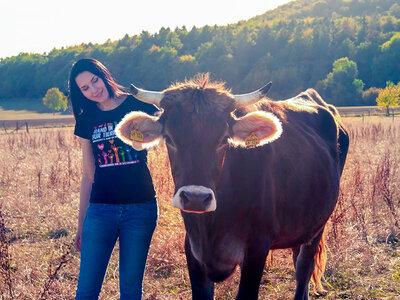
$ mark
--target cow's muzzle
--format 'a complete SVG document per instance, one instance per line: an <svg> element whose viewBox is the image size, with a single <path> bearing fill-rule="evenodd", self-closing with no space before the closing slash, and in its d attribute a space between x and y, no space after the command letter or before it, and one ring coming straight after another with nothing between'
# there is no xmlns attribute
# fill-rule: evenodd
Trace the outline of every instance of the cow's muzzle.
<svg viewBox="0 0 400 300"><path fill-rule="evenodd" d="M172 203L173 206L182 210L189 213L202 213L214 211L216 210L216 201L214 193L211 189L203 186L190 185L188 186L184 186L178 189L173 198Z"/></svg>

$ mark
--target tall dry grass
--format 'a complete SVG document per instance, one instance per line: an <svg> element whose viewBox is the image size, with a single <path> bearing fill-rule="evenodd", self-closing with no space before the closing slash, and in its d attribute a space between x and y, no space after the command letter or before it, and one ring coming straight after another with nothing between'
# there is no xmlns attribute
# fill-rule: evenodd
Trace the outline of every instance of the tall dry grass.
<svg viewBox="0 0 400 300"><path fill-rule="evenodd" d="M0 299L73 299L79 270L79 253L73 249L72 243L77 221L81 164L81 156L79 142L70 129L39 130L11 135L0 135L0 156ZM400 160L400 121L391 119L344 119L352 140L345 169L338 204L328 225L328 260L324 284L329 293L323 299L395 299L400 293L400 181L398 171ZM161 147L149 152L149 165L156 187L160 211L160 216L149 254L144 285L144 299L190 299L191 293L183 247L184 229L179 212L171 207L170 203L173 187L165 148ZM289 299L293 297L295 286L290 250L274 251L271 260L265 269L260 290L260 299ZM115 250L109 265L100 299L118 299L118 256ZM233 299L236 293L239 277L238 269L233 276L223 283L216 285L216 299Z"/></svg>

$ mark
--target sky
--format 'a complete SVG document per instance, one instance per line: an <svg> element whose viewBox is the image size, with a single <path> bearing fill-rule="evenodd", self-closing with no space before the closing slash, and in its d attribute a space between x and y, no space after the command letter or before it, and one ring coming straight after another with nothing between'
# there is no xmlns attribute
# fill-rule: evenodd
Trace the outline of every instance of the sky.
<svg viewBox="0 0 400 300"><path fill-rule="evenodd" d="M200 0L194 1L188 0L72 0L0 0L0 59L16 55L22 52L42 54L56 48L78 45L82 43L104 43L107 39L118 40L127 34L131 36L140 34L144 30L152 34L157 32L163 27L173 29L184 26L189 30L194 26L198 27L230 24L249 19L291 1L289 0Z"/></svg>

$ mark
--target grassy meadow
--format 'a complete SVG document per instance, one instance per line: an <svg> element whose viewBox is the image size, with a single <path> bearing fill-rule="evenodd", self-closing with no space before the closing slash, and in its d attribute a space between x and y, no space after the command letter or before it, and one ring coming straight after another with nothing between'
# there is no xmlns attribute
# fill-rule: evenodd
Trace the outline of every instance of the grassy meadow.
<svg viewBox="0 0 400 300"><path fill-rule="evenodd" d="M0 299L73 299L79 270L79 253L72 247L77 222L81 165L81 155L79 141L73 134L72 128L40 129L10 134L0 133L0 156L0 295ZM327 227L328 260L323 283L328 294L321 296L312 295L312 299L400 299L400 122L399 118L367 117L343 119L350 133L351 143L342 183L338 204ZM149 152L149 164L158 196L160 211L159 221L150 250L144 284L144 299L191 299L191 292L183 245L184 229L179 211L171 207L170 201L173 191L173 186L166 149L159 147ZM295 282L290 250L279 250L272 253L265 269L260 290L260 299L290 299L294 296ZM119 299L118 286L118 245L110 262L101 294L101 299ZM237 291L239 275L238 269L226 282L216 285L216 299L233 299Z"/></svg>
<svg viewBox="0 0 400 300"><path fill-rule="evenodd" d="M38 98L16 98L12 99L0 99L0 120L14 120L31 119L60 118L71 117L71 115L68 111L64 112L57 112L53 113L51 109L44 106L42 100Z"/></svg>

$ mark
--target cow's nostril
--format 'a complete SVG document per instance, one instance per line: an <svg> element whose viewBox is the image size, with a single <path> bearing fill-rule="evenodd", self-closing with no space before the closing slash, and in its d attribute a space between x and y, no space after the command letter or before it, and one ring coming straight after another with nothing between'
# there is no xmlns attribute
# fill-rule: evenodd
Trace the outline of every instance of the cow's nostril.
<svg viewBox="0 0 400 300"><path fill-rule="evenodd" d="M186 191L181 191L180 195L181 201L181 202L183 205L187 205L189 202L189 200L185 192Z"/></svg>
<svg viewBox="0 0 400 300"><path fill-rule="evenodd" d="M209 195L205 198L203 204L204 202L204 207L208 207L211 203L212 199L213 198L211 194L207 194Z"/></svg>

